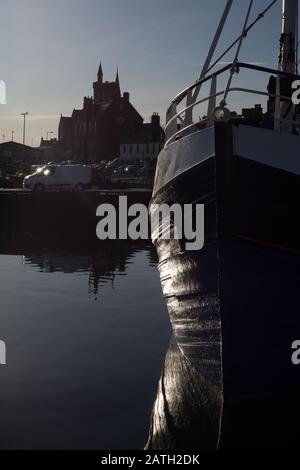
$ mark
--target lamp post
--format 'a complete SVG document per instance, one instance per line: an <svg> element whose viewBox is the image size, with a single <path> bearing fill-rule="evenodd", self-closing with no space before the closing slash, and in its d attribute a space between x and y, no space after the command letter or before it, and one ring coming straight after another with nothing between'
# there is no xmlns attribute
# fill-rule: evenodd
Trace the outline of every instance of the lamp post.
<svg viewBox="0 0 300 470"><path fill-rule="evenodd" d="M25 113L21 113L21 114L24 118L23 127L23 145L25 145L25 136L26 120L26 116L30 113L26 112Z"/></svg>

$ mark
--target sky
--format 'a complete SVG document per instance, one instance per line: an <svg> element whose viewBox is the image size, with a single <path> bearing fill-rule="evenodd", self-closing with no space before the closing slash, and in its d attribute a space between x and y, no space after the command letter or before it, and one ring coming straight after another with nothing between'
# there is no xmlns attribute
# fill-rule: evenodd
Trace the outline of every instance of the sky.
<svg viewBox="0 0 300 470"><path fill-rule="evenodd" d="M81 109L84 96L92 95L92 82L96 80L97 69L101 60L105 80L114 80L118 66L121 91L130 91L130 100L147 122L153 112L159 112L164 123L166 109L171 99L180 91L198 78L210 44L227 0L43 0L6 0L2 5L0 28L1 62L0 79L5 81L7 89L7 105L0 105L0 142L11 140L12 130L16 141L22 141L22 127L23 119L20 113L28 111L26 141L28 145L39 145L41 137L52 131L51 137L56 137L60 114L70 115L75 107ZM265 18L248 35L241 52L240 60L276 67L278 56L279 38L281 30L281 0L279 0ZM222 51L240 34L249 0L236 0L216 54ZM251 20L268 4L271 0L255 0ZM258 87L258 79L255 73L247 83ZM233 59L231 54L223 60Z"/></svg>

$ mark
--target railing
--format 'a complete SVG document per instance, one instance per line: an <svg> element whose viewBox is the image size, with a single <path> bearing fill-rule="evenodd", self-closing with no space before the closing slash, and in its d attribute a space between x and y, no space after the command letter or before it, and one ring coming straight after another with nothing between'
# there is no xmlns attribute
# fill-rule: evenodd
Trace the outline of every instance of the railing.
<svg viewBox="0 0 300 470"><path fill-rule="evenodd" d="M235 92L239 92L274 98L275 106L273 119L275 129L278 123L284 122L289 125L300 125L300 123L292 119L281 118L280 113L280 102L291 102L291 97L280 95L280 91L279 84L280 78L287 78L291 80L299 80L300 76L274 69L245 63L239 62L235 64L237 74L243 68L258 71L269 74L275 75L277 79L276 93L269 93L264 91L238 87L231 87L227 90L222 90L217 92L217 77L233 67L234 63L231 63L191 85L178 94L172 101L167 111L165 128L166 132L166 138L165 147L181 137L189 134L200 127L207 127L213 124L214 117L214 113L216 106L216 98L224 96L225 91L229 94ZM196 101L193 103L184 107L177 112L177 108L190 93L190 92L210 81L211 86L209 95ZM192 110L196 107L208 101L207 117L197 122L187 122L184 117L188 115L187 111ZM178 130L178 123L180 127Z"/></svg>

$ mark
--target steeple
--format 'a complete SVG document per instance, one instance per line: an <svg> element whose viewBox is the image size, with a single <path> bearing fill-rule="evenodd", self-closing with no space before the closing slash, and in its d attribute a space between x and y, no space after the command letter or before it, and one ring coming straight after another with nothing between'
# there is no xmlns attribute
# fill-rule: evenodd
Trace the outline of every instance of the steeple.
<svg viewBox="0 0 300 470"><path fill-rule="evenodd" d="M101 61L100 63L97 76L98 78L98 82L101 83L103 82L103 74Z"/></svg>
<svg viewBox="0 0 300 470"><path fill-rule="evenodd" d="M117 69L116 77L115 81L117 85L119 93L121 96L120 85L119 81L118 66Z"/></svg>

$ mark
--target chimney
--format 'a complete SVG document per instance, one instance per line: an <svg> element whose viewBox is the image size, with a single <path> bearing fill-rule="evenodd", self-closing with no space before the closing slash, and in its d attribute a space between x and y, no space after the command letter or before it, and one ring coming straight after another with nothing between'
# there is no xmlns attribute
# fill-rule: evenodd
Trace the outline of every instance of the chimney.
<svg viewBox="0 0 300 470"><path fill-rule="evenodd" d="M124 92L123 95L123 97L124 101L129 102L129 98L130 96L128 92Z"/></svg>
<svg viewBox="0 0 300 470"><path fill-rule="evenodd" d="M92 98L90 97L84 97L84 108L86 108L92 104Z"/></svg>
<svg viewBox="0 0 300 470"><path fill-rule="evenodd" d="M158 113L153 113L152 117L151 118L151 123L153 127L158 128L160 127L160 117Z"/></svg>

